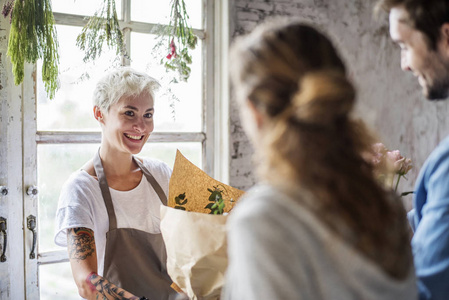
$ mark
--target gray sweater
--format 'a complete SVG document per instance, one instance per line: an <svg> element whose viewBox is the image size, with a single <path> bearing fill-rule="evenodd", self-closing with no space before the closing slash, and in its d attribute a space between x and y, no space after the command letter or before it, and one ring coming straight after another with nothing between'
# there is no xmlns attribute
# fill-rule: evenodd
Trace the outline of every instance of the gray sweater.
<svg viewBox="0 0 449 300"><path fill-rule="evenodd" d="M223 293L222 299L243 300L276 300L303 299L318 300L322 299L337 300L378 300L382 299L401 300L412 300L418 298L413 267L405 280L399 281L391 277L371 261L367 259L328 229L319 219L287 195L269 186L257 186L249 191L234 209L228 220L228 243L229 265L226 276L226 283Z"/></svg>

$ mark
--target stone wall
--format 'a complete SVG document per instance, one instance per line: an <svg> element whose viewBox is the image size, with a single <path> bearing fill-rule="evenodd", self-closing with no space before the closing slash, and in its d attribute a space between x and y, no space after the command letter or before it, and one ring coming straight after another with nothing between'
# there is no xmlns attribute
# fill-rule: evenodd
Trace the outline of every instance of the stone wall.
<svg viewBox="0 0 449 300"><path fill-rule="evenodd" d="M293 16L318 25L330 36L337 46L358 89L358 98L357 115L363 117L369 125L377 131L381 140L391 149L399 149L405 155L413 159L415 167L409 174L408 180L401 180L400 191L412 189L419 170L425 159L440 140L449 134L449 101L434 103L424 99L417 81L411 74L406 74L400 70L400 51L390 40L388 32L388 17L384 13L377 21L373 16L374 0L340 0L336 1L326 0L233 0L232 5L233 37L249 32L259 23L272 16ZM231 163L230 184L246 190L256 182L251 163L252 148L242 130L235 101L231 99L231 137L230 141ZM405 200L410 202L411 196Z"/></svg>

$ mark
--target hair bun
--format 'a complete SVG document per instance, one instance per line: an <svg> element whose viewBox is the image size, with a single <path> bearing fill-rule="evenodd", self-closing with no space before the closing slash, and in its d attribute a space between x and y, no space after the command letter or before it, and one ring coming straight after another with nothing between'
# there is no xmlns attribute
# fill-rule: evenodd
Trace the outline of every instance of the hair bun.
<svg viewBox="0 0 449 300"><path fill-rule="evenodd" d="M355 90L352 84L349 82L344 73L337 71L327 70L323 71L311 72L304 75L300 81L298 91L294 95L291 102L291 106L287 110L290 118L299 122L313 125L326 126L331 125L337 120L347 116L353 107L355 99Z"/></svg>

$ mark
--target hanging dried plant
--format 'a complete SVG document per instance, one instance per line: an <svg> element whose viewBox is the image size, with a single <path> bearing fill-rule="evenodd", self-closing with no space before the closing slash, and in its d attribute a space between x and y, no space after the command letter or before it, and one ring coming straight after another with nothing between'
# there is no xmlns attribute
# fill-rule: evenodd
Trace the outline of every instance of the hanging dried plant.
<svg viewBox="0 0 449 300"><path fill-rule="evenodd" d="M50 0L16 0L14 1L8 1L3 8L3 13L5 17L10 13L11 19L11 26L9 38L7 54L10 58L12 63L12 70L14 77L15 84L18 85L23 82L24 74L24 66L25 62L34 64L39 59L43 59L42 70L42 77L46 91L50 99L54 99L55 93L59 86L58 79L58 70L59 62L58 45L56 31L54 25L54 17L52 12Z"/></svg>
<svg viewBox="0 0 449 300"><path fill-rule="evenodd" d="M14 0L7 0L4 5L2 11L2 15L6 18L9 14L10 18L10 24L12 20L12 12L14 5Z"/></svg>
<svg viewBox="0 0 449 300"><path fill-rule="evenodd" d="M79 48L85 52L84 62L96 60L101 55L104 42L105 42L109 48L116 47L116 54L126 56L126 52L123 38L123 34L120 28L116 10L115 1L113 0L104 0L102 7L92 16L84 27L82 31L78 36L76 41Z"/></svg>
<svg viewBox="0 0 449 300"><path fill-rule="evenodd" d="M182 81L187 81L191 73L191 69L189 66L192 62L192 57L189 51L195 49L197 42L197 37L193 32L192 28L188 24L189 17L186 8L184 0L171 0L171 7L170 22L168 27L160 25L156 31L160 38L160 40L154 48L167 47L168 55L162 58L160 62L164 65L167 70L176 71L178 72L178 78Z"/></svg>

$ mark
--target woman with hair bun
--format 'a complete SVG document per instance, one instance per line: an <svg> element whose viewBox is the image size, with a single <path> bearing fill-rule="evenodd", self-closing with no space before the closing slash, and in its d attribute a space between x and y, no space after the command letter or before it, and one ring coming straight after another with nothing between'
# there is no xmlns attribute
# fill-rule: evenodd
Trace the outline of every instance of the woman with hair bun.
<svg viewBox="0 0 449 300"><path fill-rule="evenodd" d="M370 151L373 140L362 123L351 116L355 102L355 89L347 77L344 65L329 39L312 27L298 22L278 21L258 26L250 35L236 39L231 50L231 60L235 62L231 75L244 129L254 146L260 183L250 190L233 210L228 222L228 250L230 263L223 295L223 299L281 299L342 300L417 299L416 286L405 211L400 201L377 184L371 165L361 155Z"/></svg>

